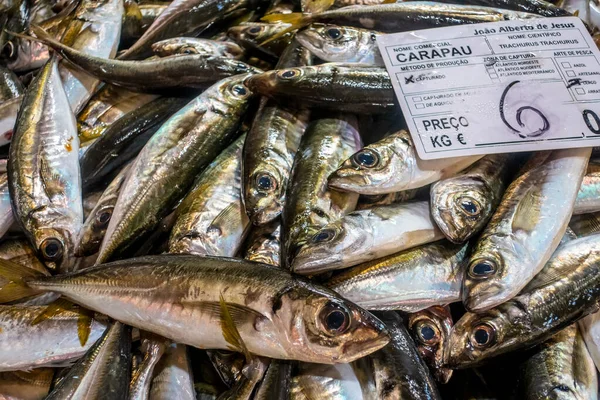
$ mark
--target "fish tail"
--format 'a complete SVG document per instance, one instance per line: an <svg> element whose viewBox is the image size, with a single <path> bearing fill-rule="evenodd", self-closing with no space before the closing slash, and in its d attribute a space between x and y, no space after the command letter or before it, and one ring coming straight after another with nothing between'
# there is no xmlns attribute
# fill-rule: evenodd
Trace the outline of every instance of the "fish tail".
<svg viewBox="0 0 600 400"><path fill-rule="evenodd" d="M261 45L271 42L281 37L290 32L294 31L303 27L311 23L311 14L295 13L291 13L289 14L272 14L264 16L261 20L266 22L273 23L282 23L289 24L290 26L262 43Z"/></svg>
<svg viewBox="0 0 600 400"><path fill-rule="evenodd" d="M41 290L30 287L27 282L34 279L38 279L46 276L41 272L7 260L0 259L0 304L15 301L34 296L43 292Z"/></svg>

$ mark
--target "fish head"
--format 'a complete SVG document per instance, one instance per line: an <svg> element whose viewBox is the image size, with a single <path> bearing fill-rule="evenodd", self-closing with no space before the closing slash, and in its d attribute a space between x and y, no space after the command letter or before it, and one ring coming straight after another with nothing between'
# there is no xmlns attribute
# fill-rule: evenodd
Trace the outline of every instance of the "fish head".
<svg viewBox="0 0 600 400"><path fill-rule="evenodd" d="M283 323L285 329L290 330L284 335L290 339L294 353L292 357L300 360L325 364L348 363L367 355L385 346L390 339L386 326L377 318L369 312L342 298L334 292L326 289L317 287L308 281L297 279L303 284L287 291L281 296L280 309L275 312L289 317L282 317L289 321Z"/></svg>
<svg viewBox="0 0 600 400"><path fill-rule="evenodd" d="M72 271L74 265L76 260L74 254L76 238L68 230L64 230L58 226L54 227L42 227L33 231L34 242L40 258L50 271L63 273Z"/></svg>
<svg viewBox="0 0 600 400"><path fill-rule="evenodd" d="M432 215L437 225L447 238L456 243L463 243L480 230L486 223L492 207L489 187L482 180L466 177L461 177L438 182L431 187L431 203L436 205L432 209Z"/></svg>
<svg viewBox="0 0 600 400"><path fill-rule="evenodd" d="M304 274L316 273L335 268L343 262L345 254L349 252L354 253L363 246L371 237L368 232L364 227L358 226L354 223L350 213L344 221L338 220L326 225L319 230L299 248L292 261L291 268L293 272Z"/></svg>
<svg viewBox="0 0 600 400"><path fill-rule="evenodd" d="M532 271L528 266L536 264L528 251L515 236L488 235L480 239L474 252L470 259L466 274L464 274L462 291L463 303L466 309L472 312L478 312L492 308L516 296L532 277Z"/></svg>
<svg viewBox="0 0 600 400"><path fill-rule="evenodd" d="M40 42L35 41L23 38L13 37L5 43L2 49L1 57L5 62L7 67L11 70L17 72L24 72L33 70L42 66L49 58L49 52L47 47Z"/></svg>
<svg viewBox="0 0 600 400"><path fill-rule="evenodd" d="M106 205L97 210L87 218L81 231L77 245L75 249L75 255L78 257L84 257L93 255L99 250L101 243L104 237L114 209L114 205Z"/></svg>
<svg viewBox="0 0 600 400"><path fill-rule="evenodd" d="M416 162L413 148L409 138L404 135L390 135L382 140L367 146L350 157L329 177L329 186L340 190L357 192L363 194L379 194L388 187L395 186L397 182L410 181Z"/></svg>
<svg viewBox="0 0 600 400"><path fill-rule="evenodd" d="M452 370L443 365L443 360L444 352L447 346L453 323L449 308L440 306L435 306L410 315L408 323L408 328L415 341L418 351L422 358L427 364L438 382L444 384L448 382L452 375Z"/></svg>
<svg viewBox="0 0 600 400"><path fill-rule="evenodd" d="M247 175L244 183L245 201L246 210L250 218L255 225L261 225L274 220L280 215L283 207L286 188L287 184L287 180L275 165L270 163L260 163L253 172ZM265 159L270 157L270 151L266 149L260 151L259 157Z"/></svg>
<svg viewBox="0 0 600 400"><path fill-rule="evenodd" d="M269 39L278 31L282 30L281 25L283 24L276 24L253 22L255 23L245 23L241 25L230 27L227 32L227 36L238 44L249 43L259 46L263 42Z"/></svg>
<svg viewBox="0 0 600 400"><path fill-rule="evenodd" d="M315 74L316 69L311 67L305 67L301 68L291 68L275 70L262 73L249 78L248 83L251 89L265 96L272 96L278 93L285 93L294 90L300 90L303 83L307 82L309 86L302 88L305 90L309 89L310 83L306 81Z"/></svg>
<svg viewBox="0 0 600 400"><path fill-rule="evenodd" d="M486 359L502 353L508 340L512 337L511 333L513 332L512 324L507 315L498 309L493 309L482 313L466 313L453 327L447 341L444 352L443 363L446 367L453 369L469 368L480 364Z"/></svg>
<svg viewBox="0 0 600 400"><path fill-rule="evenodd" d="M196 54L200 54L198 47L193 44L185 37L178 37L163 40L153 43L151 46L153 52L161 57L164 57L177 54L191 55ZM210 53L209 55L214 55Z"/></svg>
<svg viewBox="0 0 600 400"><path fill-rule="evenodd" d="M345 61L352 57L359 40L359 33L355 28L321 24L313 24L299 32L295 36L299 43L305 47L312 53L323 60L332 61Z"/></svg>

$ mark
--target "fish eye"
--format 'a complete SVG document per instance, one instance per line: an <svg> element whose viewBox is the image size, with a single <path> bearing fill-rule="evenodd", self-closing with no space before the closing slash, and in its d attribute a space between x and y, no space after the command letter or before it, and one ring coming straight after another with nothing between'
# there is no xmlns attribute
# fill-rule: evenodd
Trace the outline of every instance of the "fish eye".
<svg viewBox="0 0 600 400"><path fill-rule="evenodd" d="M183 50L179 51L183 54L187 54L189 55L194 54L198 54L198 52L195 48L188 46L185 47L181 49Z"/></svg>
<svg viewBox="0 0 600 400"><path fill-rule="evenodd" d="M256 36L262 31L262 27L256 26L254 27L249 27L251 28L247 29L247 33L251 35L252 36Z"/></svg>
<svg viewBox="0 0 600 400"><path fill-rule="evenodd" d="M368 149L363 149L355 154L353 157L353 160L356 165L362 167L371 168L377 165L379 161L379 155L375 151Z"/></svg>
<svg viewBox="0 0 600 400"><path fill-rule="evenodd" d="M342 32L337 28L330 28L326 30L326 35L330 38L335 40L341 37L342 36Z"/></svg>
<svg viewBox="0 0 600 400"><path fill-rule="evenodd" d="M470 197L462 197L458 199L458 204L461 210L469 216L478 216L481 212L482 207L478 202Z"/></svg>
<svg viewBox="0 0 600 400"><path fill-rule="evenodd" d="M113 208L109 206L109 208L102 209L97 215L95 220L94 225L97 228L103 228L107 226L110 221L113 212Z"/></svg>
<svg viewBox="0 0 600 400"><path fill-rule="evenodd" d="M486 347L494 343L495 339L495 329L491 325L487 324L482 324L475 327L471 336L470 340L473 345L477 347Z"/></svg>
<svg viewBox="0 0 600 400"><path fill-rule="evenodd" d="M477 260L473 262L469 267L469 271L468 273L471 278L476 279L484 279L491 275L495 273L497 268L496 263L490 260Z"/></svg>
<svg viewBox="0 0 600 400"><path fill-rule="evenodd" d="M284 70L280 72L276 75L279 75L277 76L283 79L291 79L293 78L301 75L301 71L298 69L287 69L289 70Z"/></svg>
<svg viewBox="0 0 600 400"><path fill-rule="evenodd" d="M255 181L255 185L257 190L261 192L266 193L271 192L277 188L277 184L275 178L271 174L264 172L266 173L260 173L256 175Z"/></svg>
<svg viewBox="0 0 600 400"><path fill-rule="evenodd" d="M437 344L440 340L440 335L438 329L433 325L428 322L422 322L417 324L415 328L417 340L426 345L430 345Z"/></svg>
<svg viewBox="0 0 600 400"><path fill-rule="evenodd" d="M331 240L335 237L335 231L331 229L323 229L315 234L312 238L312 242L315 243L320 243L327 242Z"/></svg>
<svg viewBox="0 0 600 400"><path fill-rule="evenodd" d="M350 327L350 312L340 305L330 302L325 306L320 313L320 321L329 334L342 334Z"/></svg>
<svg viewBox="0 0 600 400"><path fill-rule="evenodd" d="M40 248L43 258L48 261L56 261L62 258L63 252L63 245L61 241L55 238L48 238L41 243Z"/></svg>
<svg viewBox="0 0 600 400"><path fill-rule="evenodd" d="M371 33L370 36L371 41L375 42L377 38L377 35L373 33Z"/></svg>
<svg viewBox="0 0 600 400"><path fill-rule="evenodd" d="M248 92L247 88L240 84L236 84L238 85L234 85L231 89L231 92L235 95L239 97L243 97L247 95L249 93Z"/></svg>

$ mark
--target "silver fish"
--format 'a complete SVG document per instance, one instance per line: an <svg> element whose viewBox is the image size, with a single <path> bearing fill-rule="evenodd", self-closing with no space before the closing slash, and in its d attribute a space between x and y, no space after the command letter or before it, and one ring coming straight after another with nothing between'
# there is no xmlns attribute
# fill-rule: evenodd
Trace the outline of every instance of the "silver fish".
<svg viewBox="0 0 600 400"><path fill-rule="evenodd" d="M365 210L355 211L344 216L340 219L326 225L316 232L312 238L299 248L291 266L294 272L304 274L311 274L336 269L340 269L394 254L407 249L442 239L443 235L431 217L429 202L425 201L394 204Z"/></svg>

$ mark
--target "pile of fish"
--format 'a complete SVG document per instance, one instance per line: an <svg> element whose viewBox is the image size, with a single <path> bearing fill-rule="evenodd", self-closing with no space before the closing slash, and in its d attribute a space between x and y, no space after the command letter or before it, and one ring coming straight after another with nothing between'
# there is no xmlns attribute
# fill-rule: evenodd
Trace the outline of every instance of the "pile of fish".
<svg viewBox="0 0 600 400"><path fill-rule="evenodd" d="M591 148L425 160L419 160L376 45L378 35L452 25L577 15L595 32L600 10L594 1L490 0L445 1L315 0L1 0L0 23L0 399L48 399L597 399L600 357L600 257L600 160Z"/></svg>

